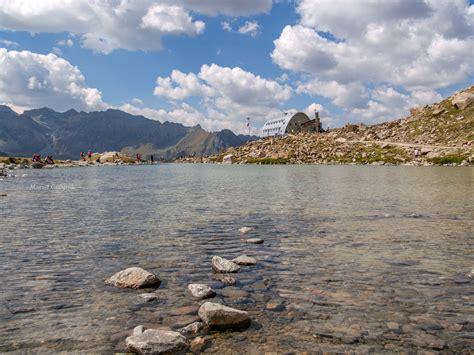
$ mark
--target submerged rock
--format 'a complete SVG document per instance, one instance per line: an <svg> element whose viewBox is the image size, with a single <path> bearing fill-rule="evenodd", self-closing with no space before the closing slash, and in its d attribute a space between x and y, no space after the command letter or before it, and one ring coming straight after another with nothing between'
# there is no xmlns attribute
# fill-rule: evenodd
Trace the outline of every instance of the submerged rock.
<svg viewBox="0 0 474 355"><path fill-rule="evenodd" d="M192 296L196 298L203 299L215 297L216 293L213 289L206 285L202 284L188 284L188 289Z"/></svg>
<svg viewBox="0 0 474 355"><path fill-rule="evenodd" d="M138 295L139 298L145 302L151 302L157 299L159 297L156 294L152 293L142 293Z"/></svg>
<svg viewBox="0 0 474 355"><path fill-rule="evenodd" d="M226 285L231 286L235 285L237 281L236 280L234 277L223 275L221 274L217 274L213 277Z"/></svg>
<svg viewBox="0 0 474 355"><path fill-rule="evenodd" d="M238 328L245 328L249 326L251 322L250 318L247 312L236 309L219 304L210 302L205 302L200 308L198 313L200 317L205 324L211 328L217 329Z"/></svg>
<svg viewBox="0 0 474 355"><path fill-rule="evenodd" d="M249 238L251 239L247 239L246 242L252 244L262 244L264 241L262 239L258 238Z"/></svg>
<svg viewBox="0 0 474 355"><path fill-rule="evenodd" d="M221 273L236 273L240 271L240 267L232 261L222 258L218 256L214 256L212 259L212 265L214 272Z"/></svg>
<svg viewBox="0 0 474 355"><path fill-rule="evenodd" d="M106 284L121 288L131 288L135 289L150 286L160 286L161 280L157 276L141 268L137 267L130 267L115 274L110 278L105 281Z"/></svg>
<svg viewBox="0 0 474 355"><path fill-rule="evenodd" d="M191 351L195 352L199 352L205 347L206 343L206 342L205 338L201 337L196 337L196 338L192 340L190 345L191 347Z"/></svg>
<svg viewBox="0 0 474 355"><path fill-rule="evenodd" d="M250 257L246 255L242 255L232 260L232 262L233 262L239 265L249 266L250 265L255 265L256 263L256 259L252 257Z"/></svg>
<svg viewBox="0 0 474 355"><path fill-rule="evenodd" d="M177 332L173 331L149 329L138 335L133 335L127 338L126 339L126 345L128 350L139 354L169 354L181 351L186 349L190 346L188 340L184 336Z"/></svg>

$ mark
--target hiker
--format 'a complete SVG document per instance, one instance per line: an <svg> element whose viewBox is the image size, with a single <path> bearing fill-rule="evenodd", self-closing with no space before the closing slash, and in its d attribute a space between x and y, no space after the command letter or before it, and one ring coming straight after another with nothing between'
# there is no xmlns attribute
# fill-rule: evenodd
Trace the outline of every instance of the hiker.
<svg viewBox="0 0 474 355"><path fill-rule="evenodd" d="M88 159L90 160L92 157L92 153L89 149L88 154Z"/></svg>
<svg viewBox="0 0 474 355"><path fill-rule="evenodd" d="M53 160L52 156L47 156L45 160L45 163L50 164L54 164L54 160Z"/></svg>
<svg viewBox="0 0 474 355"><path fill-rule="evenodd" d="M80 159L83 160L84 160L84 152L81 151L80 154Z"/></svg>
<svg viewBox="0 0 474 355"><path fill-rule="evenodd" d="M138 154L137 152L136 157L137 162L140 162L141 160L141 156L139 152Z"/></svg>
<svg viewBox="0 0 474 355"><path fill-rule="evenodd" d="M151 162L152 165L154 163L154 159L153 155L150 156Z"/></svg>

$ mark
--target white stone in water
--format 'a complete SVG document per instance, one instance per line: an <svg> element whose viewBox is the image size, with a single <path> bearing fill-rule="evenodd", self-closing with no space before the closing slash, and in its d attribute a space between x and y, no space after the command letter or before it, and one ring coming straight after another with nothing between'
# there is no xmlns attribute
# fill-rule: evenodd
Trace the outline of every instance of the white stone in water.
<svg viewBox="0 0 474 355"><path fill-rule="evenodd" d="M201 299L210 298L215 296L216 294L214 290L208 286L203 284L188 284L188 289L193 297Z"/></svg>
<svg viewBox="0 0 474 355"><path fill-rule="evenodd" d="M250 227L243 227L239 229L239 232L243 234L245 234L252 230L252 228Z"/></svg>
<svg viewBox="0 0 474 355"><path fill-rule="evenodd" d="M256 259L252 257L250 257L246 255L243 255L231 260L235 263L239 265L255 265L256 263Z"/></svg>
<svg viewBox="0 0 474 355"><path fill-rule="evenodd" d="M251 239L247 239L246 242L252 244L262 244L264 241L262 239L258 238L249 238Z"/></svg>
<svg viewBox="0 0 474 355"><path fill-rule="evenodd" d="M240 267L238 265L231 261L218 256L214 256L212 259L212 266L214 271L220 273L235 273L240 271Z"/></svg>
<svg viewBox="0 0 474 355"><path fill-rule="evenodd" d="M209 302L205 302L200 308L198 314L204 323L211 328L217 329L238 328L244 328L249 326L251 321L248 312L243 311L229 307L220 304Z"/></svg>
<svg viewBox="0 0 474 355"><path fill-rule="evenodd" d="M179 333L174 331L149 329L138 335L133 335L127 338L126 339L126 345L128 350L139 354L169 354L178 352L187 349L189 345L188 339Z"/></svg>
<svg viewBox="0 0 474 355"><path fill-rule="evenodd" d="M141 288L149 286L159 286L161 280L155 275L141 268L137 267L130 267L115 274L110 278L105 281L106 284L122 288L135 288L133 289Z"/></svg>

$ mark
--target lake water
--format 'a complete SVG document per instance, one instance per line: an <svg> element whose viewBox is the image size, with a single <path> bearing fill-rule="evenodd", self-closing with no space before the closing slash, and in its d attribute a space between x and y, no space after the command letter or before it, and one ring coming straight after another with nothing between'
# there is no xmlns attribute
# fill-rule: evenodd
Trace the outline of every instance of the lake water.
<svg viewBox="0 0 474 355"><path fill-rule="evenodd" d="M217 301L249 312L253 321L249 330L210 334L206 351L220 353L344 351L376 352L424 349L466 352L474 348L474 280L467 275L474 269L473 204L473 168L354 166L239 166L166 164L168 165L14 171L20 176L0 181L0 215L1 226L0 247L0 351L60 352L125 352L125 339L136 325L142 324L149 327L174 326L193 320L179 307L197 305L185 292L189 282L206 283L217 290ZM162 281L156 302L144 303L136 296L144 290L117 289L104 284L103 280L120 270L131 266L139 266L157 274ZM228 288L213 278L210 259L215 255L232 258L243 254L255 257L259 263L236 274L237 286ZM261 245L245 244L243 238L258 237L266 241ZM282 303L276 311L266 309L267 302ZM244 236L237 231L244 226L255 228Z"/></svg>

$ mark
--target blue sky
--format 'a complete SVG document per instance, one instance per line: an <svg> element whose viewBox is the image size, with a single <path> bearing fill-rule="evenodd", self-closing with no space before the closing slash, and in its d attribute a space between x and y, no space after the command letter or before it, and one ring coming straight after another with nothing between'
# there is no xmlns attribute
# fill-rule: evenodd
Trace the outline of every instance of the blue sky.
<svg viewBox="0 0 474 355"><path fill-rule="evenodd" d="M325 125L339 126L349 122L373 123L404 116L410 107L434 102L455 91L473 84L472 73L474 7L467 1L363 1L326 1L306 0L296 1L246 0L235 2L230 0L194 2L190 0L115 0L108 2L54 0L13 2L0 0L0 66L0 103L9 104L18 110L46 106L62 111L70 107L85 111L116 108L162 121L168 120L190 125L200 124L208 130L230 129L245 132L245 118L251 116L254 134L266 119L277 117L287 110L304 111L312 115L315 110L320 111Z"/></svg>

